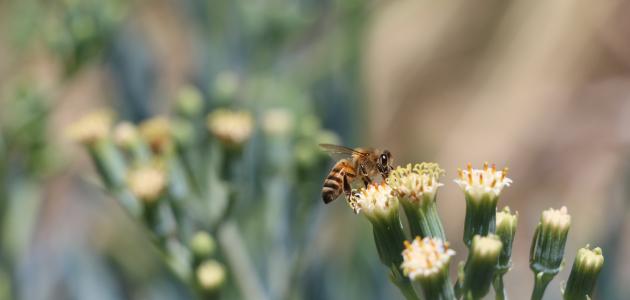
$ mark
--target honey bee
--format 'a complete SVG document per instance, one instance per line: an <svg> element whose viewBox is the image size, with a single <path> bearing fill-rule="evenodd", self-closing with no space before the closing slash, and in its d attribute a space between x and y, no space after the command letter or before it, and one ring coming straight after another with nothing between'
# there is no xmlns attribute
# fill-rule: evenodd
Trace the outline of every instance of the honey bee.
<svg viewBox="0 0 630 300"><path fill-rule="evenodd" d="M385 180L393 168L391 154L387 149L383 151L369 148L358 148L354 149L342 146L327 144L320 144L321 148L333 156L337 156L341 155L341 159L334 165L329 174L324 181L322 189L322 199L326 204L331 202L338 198L342 192L345 193L347 199L350 199L352 188L351 184L357 177L361 178L365 186L369 185L372 181L372 177L379 175Z"/></svg>

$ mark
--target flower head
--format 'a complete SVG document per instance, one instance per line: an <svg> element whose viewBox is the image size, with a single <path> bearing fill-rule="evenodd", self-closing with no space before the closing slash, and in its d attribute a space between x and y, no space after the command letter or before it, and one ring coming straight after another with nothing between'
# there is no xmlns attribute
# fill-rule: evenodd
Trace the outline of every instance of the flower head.
<svg viewBox="0 0 630 300"><path fill-rule="evenodd" d="M143 138L149 145L152 151L156 153L161 154L166 153L172 149L171 129L171 125L169 119L165 117L160 116L154 117L141 123L139 127L140 134Z"/></svg>
<svg viewBox="0 0 630 300"><path fill-rule="evenodd" d="M530 250L530 267L535 274L544 273L548 278L552 278L562 269L563 261L564 251L568 234L570 228L571 218L565 206L560 209L555 209L551 208L543 212L535 232Z"/></svg>
<svg viewBox="0 0 630 300"><path fill-rule="evenodd" d="M386 184L372 184L367 187L362 188L358 192L354 192L349 200L349 204L353 211L358 214L362 212L369 217L381 215L387 215L394 211L398 211L398 203L397 198L392 195L392 188Z"/></svg>
<svg viewBox="0 0 630 300"><path fill-rule="evenodd" d="M106 138L109 136L114 114L111 111L103 109L92 112L84 116L77 121L67 127L66 134L69 138L85 145L91 145L98 141Z"/></svg>
<svg viewBox="0 0 630 300"><path fill-rule="evenodd" d="M511 255L512 247L517 225L518 221L518 212L511 213L509 207L505 207L503 210L496 213L496 234L500 239L503 244L503 246L499 260L499 267L501 272L507 272L511 264Z"/></svg>
<svg viewBox="0 0 630 300"><path fill-rule="evenodd" d="M506 167L501 171L497 171L493 163L491 169L486 161L484 165L483 169L473 169L471 164L469 163L466 170L458 169L458 178L454 180L464 192L470 195L475 199L480 199L484 194L489 195L492 197L498 197L504 187L508 186L512 183L511 179L506 177L508 169Z"/></svg>
<svg viewBox="0 0 630 300"><path fill-rule="evenodd" d="M226 275L225 273L225 269L222 264L215 260L208 260L199 265L196 271L196 278L200 286L205 290L209 291L214 290L218 288L224 283Z"/></svg>
<svg viewBox="0 0 630 300"><path fill-rule="evenodd" d="M438 181L439 176L445 172L435 163L426 163L424 162L413 166L410 164L404 167L398 167L393 171L387 179L387 183L391 186L394 194L400 198L404 198L417 203L425 199L425 201L432 201L435 197L438 187L444 185Z"/></svg>
<svg viewBox="0 0 630 300"><path fill-rule="evenodd" d="M412 281L420 278L426 278L434 276L438 273L447 271L451 257L455 255L455 250L449 249L449 245L440 239L426 237L423 239L416 237L411 243L404 241L405 249L402 254L404 260L401 266L403 270L404 275L408 276Z"/></svg>
<svg viewBox="0 0 630 300"><path fill-rule="evenodd" d="M463 276L463 290L464 298L479 299L483 298L488 292L495 273L502 247L502 243L497 236L493 235L483 236L475 235L472 241L472 243L466 264L463 267L463 273L459 277Z"/></svg>
<svg viewBox="0 0 630 300"><path fill-rule="evenodd" d="M223 143L230 146L239 146L246 142L252 134L253 128L253 119L250 113L243 111L234 111L226 109L217 109L209 114L207 120L207 125L210 132L216 136Z"/></svg>
<svg viewBox="0 0 630 300"><path fill-rule="evenodd" d="M211 255L215 252L216 248L216 243L214 239L210 234L205 231L197 231L193 236L190 242L190 247L194 255L201 258L205 258Z"/></svg>
<svg viewBox="0 0 630 300"><path fill-rule="evenodd" d="M292 130L294 121L293 116L289 110L281 108L274 108L276 109L271 109L265 112L263 116L262 125L264 132L269 135L276 136L281 136L286 135Z"/></svg>
<svg viewBox="0 0 630 300"><path fill-rule="evenodd" d="M126 149L131 147L137 141L138 137L138 132L136 127L132 124L128 122L122 122L115 126L114 131L114 142L119 146Z"/></svg>
<svg viewBox="0 0 630 300"><path fill-rule="evenodd" d="M571 223L571 217L568 213L566 205L559 209L555 209L551 208L542 212L541 223L546 227L552 230L558 230L563 231L568 229Z"/></svg>
<svg viewBox="0 0 630 300"><path fill-rule="evenodd" d="M564 299L591 299L596 282L604 263L604 259L601 248L597 247L591 250L589 245L585 245L587 246L578 250L570 275L563 292Z"/></svg>
<svg viewBox="0 0 630 300"><path fill-rule="evenodd" d="M130 190L136 197L148 203L156 201L159 198L166 188L167 184L167 177L165 171L159 167L149 165L147 166L141 166L130 171L127 179Z"/></svg>

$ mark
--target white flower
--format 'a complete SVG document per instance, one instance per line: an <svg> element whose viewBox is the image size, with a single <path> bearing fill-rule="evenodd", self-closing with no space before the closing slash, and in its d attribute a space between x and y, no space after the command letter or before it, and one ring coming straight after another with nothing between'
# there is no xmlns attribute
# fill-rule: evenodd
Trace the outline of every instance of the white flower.
<svg viewBox="0 0 630 300"><path fill-rule="evenodd" d="M404 260L401 266L404 274L412 280L429 277L433 276L448 269L450 258L455 255L455 251L448 248L448 243L444 243L443 240L426 237L423 239L417 238L411 243L405 240L405 249L402 254Z"/></svg>
<svg viewBox="0 0 630 300"><path fill-rule="evenodd" d="M228 145L237 146L242 144L248 140L252 133L253 129L253 119L250 113L243 111L235 111L224 109L217 109L209 114L207 120L207 125L210 132L216 136L219 140Z"/></svg>
<svg viewBox="0 0 630 300"><path fill-rule="evenodd" d="M560 231L566 230L569 228L571 221L571 217L568 213L568 209L564 206L558 210L551 208L547 210L543 211L541 219L542 225L548 228L555 230L562 230Z"/></svg>
<svg viewBox="0 0 630 300"><path fill-rule="evenodd" d="M470 163L468 165L466 170L458 169L458 178L453 181L458 184L461 189L475 199L480 199L483 194L488 194L493 198L498 197L504 187L508 186L512 183L511 179L506 177L508 168L505 168L501 171L497 171L494 163L489 169L487 161L484 165L483 169L473 169Z"/></svg>
<svg viewBox="0 0 630 300"><path fill-rule="evenodd" d="M413 165L409 164L405 167L398 167L393 171L391 173L387 180L388 184L392 187L395 195L402 198L407 198L414 202L418 202L424 198L429 200L433 200L438 188L444 184L438 182L438 178L443 172L436 163L422 163Z"/></svg>
<svg viewBox="0 0 630 300"><path fill-rule="evenodd" d="M367 187L363 188L359 191L354 193L349 200L349 204L356 214L362 212L369 217L379 215L386 215L393 211L398 209L398 202L396 198L392 196L392 190L390 186L386 184L371 184Z"/></svg>

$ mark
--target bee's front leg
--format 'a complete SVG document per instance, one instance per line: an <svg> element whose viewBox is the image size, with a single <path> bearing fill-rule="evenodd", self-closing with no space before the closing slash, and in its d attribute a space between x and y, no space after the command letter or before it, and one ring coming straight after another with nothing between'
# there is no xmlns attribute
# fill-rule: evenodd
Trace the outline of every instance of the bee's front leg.
<svg viewBox="0 0 630 300"><path fill-rule="evenodd" d="M365 168L362 164L359 168L360 175L363 182L366 188L367 187L372 183L372 181Z"/></svg>

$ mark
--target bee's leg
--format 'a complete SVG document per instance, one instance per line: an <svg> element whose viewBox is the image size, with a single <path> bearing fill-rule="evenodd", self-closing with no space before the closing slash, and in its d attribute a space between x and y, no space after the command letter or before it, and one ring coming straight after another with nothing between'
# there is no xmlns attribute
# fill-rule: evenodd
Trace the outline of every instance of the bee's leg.
<svg viewBox="0 0 630 300"><path fill-rule="evenodd" d="M352 195L352 189L349 181L347 175L344 174L343 177L343 190L345 194L347 199L350 199Z"/></svg>
<svg viewBox="0 0 630 300"><path fill-rule="evenodd" d="M360 175L365 187L369 187L367 186L373 182L367 173L364 166L362 164L359 168Z"/></svg>

